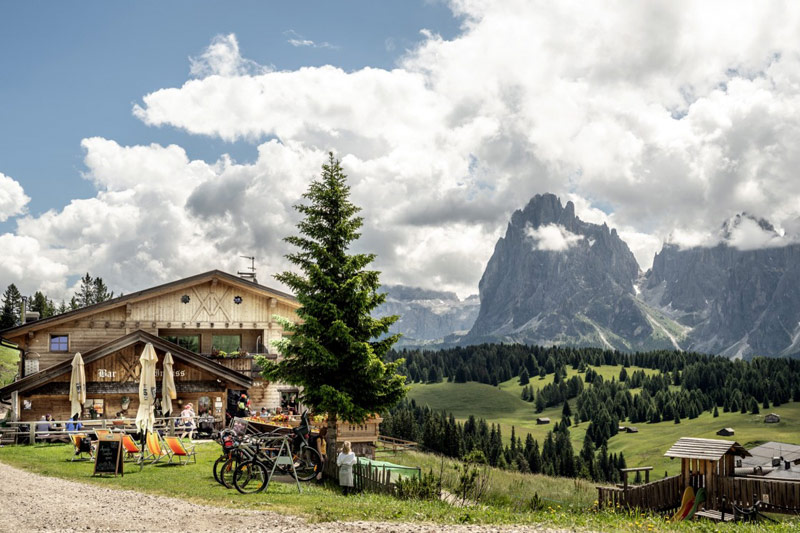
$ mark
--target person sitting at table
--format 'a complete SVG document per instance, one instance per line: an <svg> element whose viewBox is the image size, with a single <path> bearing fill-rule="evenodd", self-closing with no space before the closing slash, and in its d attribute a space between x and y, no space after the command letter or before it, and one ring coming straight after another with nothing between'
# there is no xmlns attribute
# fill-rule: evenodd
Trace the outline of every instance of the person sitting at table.
<svg viewBox="0 0 800 533"><path fill-rule="evenodd" d="M39 422L36 425L36 438L42 441L50 441L50 436L49 432L51 431L50 425L45 415L42 415Z"/></svg>
<svg viewBox="0 0 800 533"><path fill-rule="evenodd" d="M84 427L80 421L80 414L75 414L70 420L67 424L66 429L69 432L79 431Z"/></svg>

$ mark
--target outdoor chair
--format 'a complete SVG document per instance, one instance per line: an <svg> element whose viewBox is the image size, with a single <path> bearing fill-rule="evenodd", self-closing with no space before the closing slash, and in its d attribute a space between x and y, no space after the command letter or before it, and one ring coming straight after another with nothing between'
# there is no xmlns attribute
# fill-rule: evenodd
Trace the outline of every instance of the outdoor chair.
<svg viewBox="0 0 800 533"><path fill-rule="evenodd" d="M96 429L95 432L97 439L100 440L112 434L111 430L105 429Z"/></svg>
<svg viewBox="0 0 800 533"><path fill-rule="evenodd" d="M130 435L124 435L122 442L123 447L126 453L126 459L136 459L136 454L141 453L141 448L138 446Z"/></svg>
<svg viewBox="0 0 800 533"><path fill-rule="evenodd" d="M146 441L148 454L143 458L143 462L148 461L152 464L159 462L165 457L171 460L172 453L169 449L162 446L160 439L157 433L153 432L147 434Z"/></svg>
<svg viewBox="0 0 800 533"><path fill-rule="evenodd" d="M70 438L74 448L74 452L70 461L75 461L77 459L84 460L88 459L82 456L87 453L92 461L94 458L93 451L94 453L94 447L91 443L86 434L80 433L75 434L71 434Z"/></svg>
<svg viewBox="0 0 800 533"><path fill-rule="evenodd" d="M196 457L195 446L193 445L187 448L179 438L174 436L164 436L165 440L172 454L168 462L171 463L173 458L177 458L179 464L184 465L188 463L191 457L196 464ZM183 457L186 460L182 460Z"/></svg>

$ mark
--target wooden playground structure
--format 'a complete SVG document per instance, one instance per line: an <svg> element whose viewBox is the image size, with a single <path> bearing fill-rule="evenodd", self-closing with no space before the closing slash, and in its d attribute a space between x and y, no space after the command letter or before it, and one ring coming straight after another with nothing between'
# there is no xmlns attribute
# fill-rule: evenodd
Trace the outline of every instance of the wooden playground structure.
<svg viewBox="0 0 800 533"><path fill-rule="evenodd" d="M702 489L705 499L702 509L697 509L696 516L725 521L755 516L759 511L796 514L800 512L800 481L777 480L758 476L736 476L736 457L750 457L749 452L737 442L702 438L681 438L665 453L666 457L681 459L681 473L652 482L646 477L644 485L629 485L627 477L630 472L643 471L648 474L652 467L643 467L622 469L623 483L616 486L598 486L598 507L637 508L667 514L678 510L682 504L682 497L689 486L695 494Z"/></svg>

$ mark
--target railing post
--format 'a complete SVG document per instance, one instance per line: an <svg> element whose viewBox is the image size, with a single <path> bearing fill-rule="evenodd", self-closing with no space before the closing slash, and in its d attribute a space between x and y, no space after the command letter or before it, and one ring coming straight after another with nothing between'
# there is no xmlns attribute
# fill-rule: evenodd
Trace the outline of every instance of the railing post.
<svg viewBox="0 0 800 533"><path fill-rule="evenodd" d="M30 430L29 445L31 445L35 444L36 429L36 425L35 421L30 424Z"/></svg>

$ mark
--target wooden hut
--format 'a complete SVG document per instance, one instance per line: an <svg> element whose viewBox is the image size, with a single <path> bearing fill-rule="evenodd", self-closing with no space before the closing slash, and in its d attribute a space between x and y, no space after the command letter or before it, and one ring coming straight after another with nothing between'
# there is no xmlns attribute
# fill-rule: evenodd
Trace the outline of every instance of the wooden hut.
<svg viewBox="0 0 800 533"><path fill-rule="evenodd" d="M540 417L536 419L537 426L538 425L545 425L550 423L550 418L544 417Z"/></svg>
<svg viewBox="0 0 800 533"><path fill-rule="evenodd" d="M734 429L729 427L725 427L727 428L723 428L716 432L717 435L722 436L733 436L735 433Z"/></svg>
<svg viewBox="0 0 800 533"><path fill-rule="evenodd" d="M696 490L704 486L707 493L707 502L714 502L718 479L722 477L733 477L735 472L735 457L747 457L751 455L746 449L736 442L732 441L698 438L680 438L664 455L668 457L681 459L681 487L691 486Z"/></svg>
<svg viewBox="0 0 800 533"><path fill-rule="evenodd" d="M776 423L780 422L780 417L778 414L774 413L770 413L764 417L764 422L767 423Z"/></svg>
<svg viewBox="0 0 800 533"><path fill-rule="evenodd" d="M638 433L638 428L632 426L628 426L625 431L627 433Z"/></svg>

